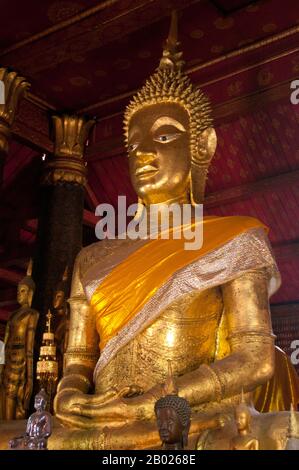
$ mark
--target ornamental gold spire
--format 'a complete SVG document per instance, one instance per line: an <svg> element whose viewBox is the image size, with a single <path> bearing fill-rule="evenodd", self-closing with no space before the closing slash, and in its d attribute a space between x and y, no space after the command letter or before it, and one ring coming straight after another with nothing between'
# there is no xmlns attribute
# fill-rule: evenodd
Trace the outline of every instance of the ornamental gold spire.
<svg viewBox="0 0 299 470"><path fill-rule="evenodd" d="M87 120L83 117L64 115L62 116L53 116L53 121L55 138L54 147L54 157L50 158L46 169L46 174L43 182L47 184L66 183L76 183L84 186L86 182L86 166L84 160L84 155L85 145L90 131L95 121L93 120Z"/></svg>
<svg viewBox="0 0 299 470"><path fill-rule="evenodd" d="M58 381L58 363L56 355L56 350L55 337L52 331L52 315L49 309L46 317L47 319L45 332L43 334L42 345L40 349L39 359L37 363L36 374L37 379L40 385L40 388L44 388L47 393L49 397L49 405L51 409L53 399L55 394L57 379Z"/></svg>
<svg viewBox="0 0 299 470"><path fill-rule="evenodd" d="M178 41L178 22L177 11L173 11L171 18L171 23L168 37L164 48L162 57L160 61L159 69L163 70L181 70L184 64L185 63L181 60L183 53L178 50L180 45Z"/></svg>
<svg viewBox="0 0 299 470"><path fill-rule="evenodd" d="M23 95L30 85L24 77L20 76L15 71L10 71L6 68L0 68L1 93L0 110L0 152L7 154L8 152L8 143L10 136L10 130L15 118L19 102Z"/></svg>
<svg viewBox="0 0 299 470"><path fill-rule="evenodd" d="M62 280L65 281L69 280L68 279L68 266L66 266L63 276Z"/></svg>

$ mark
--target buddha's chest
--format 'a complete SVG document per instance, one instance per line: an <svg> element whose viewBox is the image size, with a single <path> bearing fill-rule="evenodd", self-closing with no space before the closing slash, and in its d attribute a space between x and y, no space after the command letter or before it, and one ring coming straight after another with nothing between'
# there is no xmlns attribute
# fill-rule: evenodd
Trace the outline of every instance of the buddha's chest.
<svg viewBox="0 0 299 470"><path fill-rule="evenodd" d="M209 363L214 359L217 332L223 308L221 291L217 287L200 293L193 293L179 299L171 304L151 325L141 332L119 351L101 373L96 385L97 391L101 392L112 386L118 388L135 383L145 390L166 379L168 360L171 360L174 374L179 375L191 371L204 362Z"/></svg>
<svg viewBox="0 0 299 470"><path fill-rule="evenodd" d="M29 318L30 312L26 313L17 311L10 320L9 327L9 335L7 345L7 349L14 344L23 344L26 337Z"/></svg>

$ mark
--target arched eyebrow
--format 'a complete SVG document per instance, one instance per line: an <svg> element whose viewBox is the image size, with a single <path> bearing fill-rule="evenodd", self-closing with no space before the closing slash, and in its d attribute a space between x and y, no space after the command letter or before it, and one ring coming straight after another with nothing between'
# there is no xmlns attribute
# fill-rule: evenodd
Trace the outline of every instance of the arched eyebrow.
<svg viewBox="0 0 299 470"><path fill-rule="evenodd" d="M180 122L169 116L162 116L156 120L151 128L151 132L154 132L159 128L165 125L171 125L175 127L180 131L182 132L186 132L186 130L184 126Z"/></svg>

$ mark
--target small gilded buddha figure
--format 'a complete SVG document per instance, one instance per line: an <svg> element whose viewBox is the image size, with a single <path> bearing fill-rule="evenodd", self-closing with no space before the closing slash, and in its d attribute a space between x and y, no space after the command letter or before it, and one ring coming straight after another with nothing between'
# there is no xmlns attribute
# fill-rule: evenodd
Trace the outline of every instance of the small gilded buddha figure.
<svg viewBox="0 0 299 470"><path fill-rule="evenodd" d="M288 373L286 382L275 381L276 386L270 398L266 396L268 388L258 389L279 374L281 363L276 357L269 308L269 298L280 286L280 278L267 236L268 228L252 217L208 217L199 223L203 233L203 245L193 250L185 249L185 239L172 237L151 239L150 237L106 239L85 248L79 253L74 268L70 301L70 326L64 373L55 398L56 424L48 444L51 449L135 449L158 448L160 440L156 425L155 404L161 395L161 385L167 377L167 360L171 360L180 396L188 402L192 410L192 419L189 433L188 448L195 448L199 432L217 415L226 415L231 421L243 387L246 401L258 390L260 401L268 405L263 411L289 410L291 400L298 401L297 377ZM195 208L203 201L208 168L216 148L216 134L212 123L211 108L207 97L193 85L183 70L183 64L178 47L176 15L173 15L170 33L158 68L132 100L125 113L125 129L130 177L142 207L166 208L173 204ZM205 442L219 448L230 448L225 426L218 430L210 430ZM279 413L256 413L254 429L269 429L269 421L274 428ZM278 423L285 430L288 411Z"/></svg>
<svg viewBox="0 0 299 470"><path fill-rule="evenodd" d="M250 426L251 422L251 413L249 407L244 400L243 393L242 394L242 400L240 404L236 406L235 413L235 420L237 428L238 435L232 438L230 448L232 450L259 450L259 440L252 435Z"/></svg>
<svg viewBox="0 0 299 470"><path fill-rule="evenodd" d="M68 271L68 267L66 267L61 281L58 284L54 292L53 299L53 327L55 339L55 343L57 348L57 357L59 369L59 378L61 378L63 370L63 359L67 348L69 328L69 306L67 302L67 289Z"/></svg>
<svg viewBox="0 0 299 470"><path fill-rule="evenodd" d="M52 418L51 414L45 411L48 398L43 388L35 397L34 406L36 410L29 418L27 423L25 435L13 439L9 441L9 447L12 449L37 450L47 450L47 441L52 431Z"/></svg>
<svg viewBox="0 0 299 470"><path fill-rule="evenodd" d="M35 284L31 276L32 272L32 261L30 261L27 271L27 276L19 282L17 298L20 308L11 314L6 327L5 338L5 364L2 373L2 417L7 420L18 419L24 419L28 410L33 387L33 357L35 333L39 315L37 311L31 308L32 300L35 289Z"/></svg>
<svg viewBox="0 0 299 470"><path fill-rule="evenodd" d="M293 405L291 405L290 415L289 419L289 423L287 433L287 437L285 446L285 450L299 450L299 426L298 422L296 418L296 414Z"/></svg>

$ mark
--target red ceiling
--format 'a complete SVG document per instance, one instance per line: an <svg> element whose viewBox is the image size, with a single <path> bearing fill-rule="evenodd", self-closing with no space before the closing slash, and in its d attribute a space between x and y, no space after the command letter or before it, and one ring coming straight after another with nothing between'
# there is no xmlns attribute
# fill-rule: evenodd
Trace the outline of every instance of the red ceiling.
<svg viewBox="0 0 299 470"><path fill-rule="evenodd" d="M1 33L0 48L5 49L14 44L22 41L51 27L56 24L69 19L75 15L102 2L98 0L76 0L72 1L64 0L41 0L43 1L31 0L21 1L1 0L0 6L1 8Z"/></svg>
<svg viewBox="0 0 299 470"><path fill-rule="evenodd" d="M101 48L101 39L95 36L92 44L82 37L77 38L73 47L69 46L63 50L53 36L51 51L46 51L42 40L34 44L3 55L3 51L7 45L15 41L16 36L25 30L35 33L50 25L49 15L59 16L83 7L83 2L22 2L17 16L15 1L5 2L4 16L1 17L1 27L5 40L0 51L0 61L5 65L15 65L32 83L32 92L59 108L80 109L113 96L136 89L156 67L161 53L161 48L167 34L170 19L166 17L138 30L138 23L142 24L145 20L143 10L134 18L135 24L129 27L137 30L128 35L123 28L115 32L115 40ZM197 1L180 12L180 36L187 67L216 58L223 54L283 31L299 23L299 16L295 14L298 4L298 0L285 0L281 9L281 0L268 0L253 2L249 6L224 17L214 1ZM220 2L231 10L236 6L244 4L241 0L229 1ZM90 0L84 2L84 9L100 2ZM119 8L125 3L129 4L134 2L122 1Z"/></svg>

